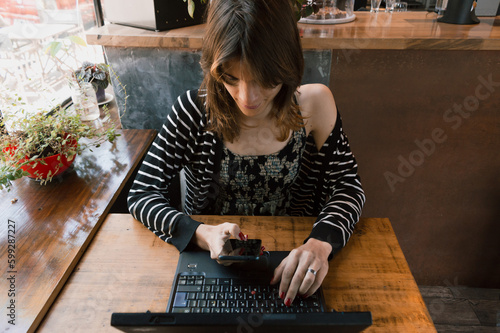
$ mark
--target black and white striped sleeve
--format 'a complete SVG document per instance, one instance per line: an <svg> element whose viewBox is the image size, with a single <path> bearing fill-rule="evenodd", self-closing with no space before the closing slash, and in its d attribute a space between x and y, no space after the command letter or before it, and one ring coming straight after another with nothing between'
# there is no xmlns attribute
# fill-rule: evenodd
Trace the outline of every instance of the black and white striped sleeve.
<svg viewBox="0 0 500 333"><path fill-rule="evenodd" d="M349 145L348 140L342 129L342 121L338 113L335 127L327 140L318 153L316 162L319 168L320 174L319 178L320 182L321 191L326 198L326 203L321 210L313 227L310 237L325 241L331 244L333 249L332 254L337 250L345 246L353 232L354 228L360 217L363 206L366 200L359 176L357 172L357 163Z"/></svg>
<svg viewBox="0 0 500 333"><path fill-rule="evenodd" d="M174 245L181 251L185 249L200 223L192 219L172 206L169 199L169 192L172 188L172 180L178 173L182 167L189 159L189 154L195 141L194 137L198 131L199 121L201 113L195 102L197 91L190 91L179 97L168 113L166 121L147 154L140 168L129 193L127 201L129 210L133 217L141 222L163 240Z"/></svg>

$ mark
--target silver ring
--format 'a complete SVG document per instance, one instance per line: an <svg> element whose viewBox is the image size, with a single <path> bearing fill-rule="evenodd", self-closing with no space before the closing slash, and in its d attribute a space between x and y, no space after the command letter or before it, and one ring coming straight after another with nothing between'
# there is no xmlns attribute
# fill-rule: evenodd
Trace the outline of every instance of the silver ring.
<svg viewBox="0 0 500 333"><path fill-rule="evenodd" d="M318 272L312 269L313 268L308 268L307 271L308 272L312 273L315 277L317 273Z"/></svg>

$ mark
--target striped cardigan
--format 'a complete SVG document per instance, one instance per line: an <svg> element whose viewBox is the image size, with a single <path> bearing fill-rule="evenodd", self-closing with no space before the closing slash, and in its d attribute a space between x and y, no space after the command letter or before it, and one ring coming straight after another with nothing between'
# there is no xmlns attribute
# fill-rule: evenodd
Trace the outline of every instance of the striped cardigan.
<svg viewBox="0 0 500 333"><path fill-rule="evenodd" d="M219 137L212 132L205 130L207 119L203 98L197 90L189 91L178 97L167 117L166 121L145 158L132 186L127 200L130 213L163 240L174 245L181 252L187 247L199 223L188 215L205 214L220 214L212 210L218 193L218 176L223 145ZM343 133L340 115L338 115L335 126L323 146L318 152L312 134L307 138L299 173L292 187L292 199L290 211L291 216L317 216L309 237L329 242L333 249L332 253L346 244L361 213L365 198L357 171L357 165L348 143L347 136ZM186 185L186 196L184 213L173 207L171 197L180 195L172 190L172 180L183 167L185 171Z"/></svg>

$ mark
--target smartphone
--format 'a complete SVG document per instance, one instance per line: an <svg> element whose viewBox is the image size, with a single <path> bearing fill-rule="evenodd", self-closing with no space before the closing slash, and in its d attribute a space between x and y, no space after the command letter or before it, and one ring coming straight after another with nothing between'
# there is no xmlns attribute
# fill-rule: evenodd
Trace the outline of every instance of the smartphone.
<svg viewBox="0 0 500 333"><path fill-rule="evenodd" d="M261 243L262 243L260 239L249 239L245 241L234 239L228 239L224 245L222 250L218 257L219 261L227 261L238 262L245 261L258 260L260 256L261 248Z"/></svg>

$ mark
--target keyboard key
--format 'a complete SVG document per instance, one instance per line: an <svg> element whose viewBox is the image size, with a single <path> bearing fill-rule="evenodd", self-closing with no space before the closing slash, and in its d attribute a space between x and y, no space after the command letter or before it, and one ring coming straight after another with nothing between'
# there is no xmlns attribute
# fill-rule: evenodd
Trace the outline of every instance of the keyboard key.
<svg viewBox="0 0 500 333"><path fill-rule="evenodd" d="M191 309L189 308L173 308L173 313L191 313Z"/></svg>
<svg viewBox="0 0 500 333"><path fill-rule="evenodd" d="M215 278L208 278L206 279L205 280L205 285L213 285L217 283L217 279Z"/></svg>
<svg viewBox="0 0 500 333"><path fill-rule="evenodd" d="M178 286L177 292L201 292L202 290L201 286L191 285L187 285L185 286Z"/></svg>
<svg viewBox="0 0 500 333"><path fill-rule="evenodd" d="M231 283L231 279L229 278L223 278L219 279L219 284L222 285L230 285Z"/></svg>
<svg viewBox="0 0 500 333"><path fill-rule="evenodd" d="M178 307L183 308L187 306L187 293L181 292L177 292L174 300L173 307Z"/></svg>

